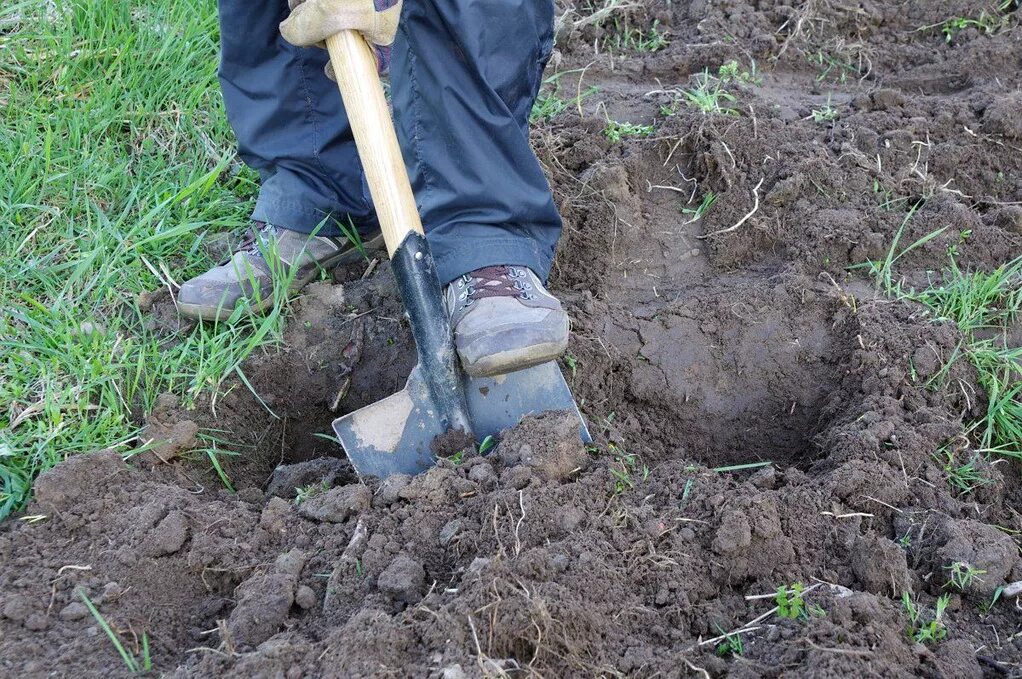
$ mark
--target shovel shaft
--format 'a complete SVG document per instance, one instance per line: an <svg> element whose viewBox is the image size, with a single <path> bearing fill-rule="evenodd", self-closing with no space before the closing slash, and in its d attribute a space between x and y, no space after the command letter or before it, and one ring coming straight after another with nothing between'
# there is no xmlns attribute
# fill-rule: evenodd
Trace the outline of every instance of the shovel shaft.
<svg viewBox="0 0 1022 679"><path fill-rule="evenodd" d="M389 254L392 258L409 233L424 234L423 229L391 118L390 112L378 74L375 54L360 34L354 31L344 31L327 39L327 46L377 214Z"/></svg>
<svg viewBox="0 0 1022 679"><path fill-rule="evenodd" d="M332 63L401 294L410 322L419 361L416 370L430 393L429 403L421 407L445 429L459 429L471 436L472 430L464 389L460 377L449 318L444 307L442 290L428 243L425 237L386 99L378 76L376 57L361 35L353 31L346 31L327 39L327 45ZM405 424L394 420L389 426L398 427Z"/></svg>

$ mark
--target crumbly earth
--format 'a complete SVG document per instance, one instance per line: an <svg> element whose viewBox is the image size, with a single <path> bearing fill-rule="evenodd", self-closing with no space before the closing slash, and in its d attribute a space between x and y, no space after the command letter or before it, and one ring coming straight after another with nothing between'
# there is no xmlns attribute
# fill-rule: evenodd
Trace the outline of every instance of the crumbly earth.
<svg viewBox="0 0 1022 679"><path fill-rule="evenodd" d="M880 295L855 264L883 257L913 203L923 201L901 236L904 244L948 228L897 262L897 276L919 283L943 267L952 246L962 267L994 267L1022 253L1022 33L1012 12L995 32L966 27L947 41L940 24L979 11L972 0L877 1L678 0L627 4L602 24L583 1L559 6L557 71L560 98L600 88L533 132L567 226L551 281L574 320L565 372L598 441L585 451L558 414L535 418L504 434L492 454L444 462L420 477L361 484L323 434L334 417L400 389L415 357L387 265L342 271L303 294L281 350L253 357L244 370L261 402L244 386L189 411L167 396L148 418L147 437L164 443L126 462L110 451L74 457L41 477L26 515L0 526L0 671L6 676L120 676L126 667L84 603L85 594L136 658L147 638L155 674L177 677L492 676L1022 676L1022 619L1013 597L989 604L998 587L1021 580L1022 470L1011 460L985 465L992 482L963 497L952 491L933 453L950 444L964 448L963 423L985 409L972 369L962 360L934 381L961 341L957 329ZM706 115L664 93L732 59L758 68L751 81L729 84L736 116ZM930 617L937 597L950 591L945 640L923 645L908 638L904 592ZM222 460L238 491L227 492L191 447L210 429L242 454ZM605 47L610 32L654 23L670 35L670 44L654 53ZM778 586L805 584L807 614L791 620L770 614ZM608 119L655 125L654 135L612 142L602 133ZM948 586L948 567L959 561L985 572L962 592ZM744 627L741 654L723 654L714 638ZM688 212L711 190L718 200L699 221ZM828 101L840 112L836 121L812 120Z"/></svg>

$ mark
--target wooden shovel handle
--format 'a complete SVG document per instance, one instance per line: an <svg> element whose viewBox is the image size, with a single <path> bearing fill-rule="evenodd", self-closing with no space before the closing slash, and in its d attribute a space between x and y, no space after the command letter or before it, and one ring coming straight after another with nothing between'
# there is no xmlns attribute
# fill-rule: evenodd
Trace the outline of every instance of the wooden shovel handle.
<svg viewBox="0 0 1022 679"><path fill-rule="evenodd" d="M389 254L392 256L410 232L424 233L387 103L378 74L376 56L361 34L355 31L344 31L326 40L335 75L350 123Z"/></svg>

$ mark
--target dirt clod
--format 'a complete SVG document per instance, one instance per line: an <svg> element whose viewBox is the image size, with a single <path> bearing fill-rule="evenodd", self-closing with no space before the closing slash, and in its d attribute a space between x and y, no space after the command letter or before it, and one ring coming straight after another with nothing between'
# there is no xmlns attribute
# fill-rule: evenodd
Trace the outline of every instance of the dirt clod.
<svg viewBox="0 0 1022 679"><path fill-rule="evenodd" d="M142 548L143 552L152 557L158 557L173 554L180 550L184 545L188 537L188 519L182 511L172 511L158 524L147 537Z"/></svg>
<svg viewBox="0 0 1022 679"><path fill-rule="evenodd" d="M531 469L543 480L562 480L585 469L589 462L589 457L579 439L577 419L572 414L554 412L525 418L522 422L504 435L496 450L496 454L503 464L510 467L522 465ZM513 479L508 482L517 487L519 482Z"/></svg>
<svg viewBox="0 0 1022 679"><path fill-rule="evenodd" d="M297 489L312 487L330 488L332 486L355 481L350 465L337 458L326 457L288 465L280 465L274 470L266 490L266 494L289 500L295 499Z"/></svg>
<svg viewBox="0 0 1022 679"><path fill-rule="evenodd" d="M851 565L855 575L867 591L894 596L911 589L911 579L905 551L893 542L885 538L877 536L869 536L856 540L851 551Z"/></svg>
<svg viewBox="0 0 1022 679"><path fill-rule="evenodd" d="M405 555L400 555L392 561L390 565L381 572L377 580L377 585L380 591L397 601L408 603L416 603L421 599L425 582L425 571L420 563Z"/></svg>
<svg viewBox="0 0 1022 679"><path fill-rule="evenodd" d="M366 486L359 484L354 484L346 486L337 487L316 495L303 502L299 507L299 513L304 517L316 520L337 523L343 522L365 510L370 506L372 499L372 493Z"/></svg>

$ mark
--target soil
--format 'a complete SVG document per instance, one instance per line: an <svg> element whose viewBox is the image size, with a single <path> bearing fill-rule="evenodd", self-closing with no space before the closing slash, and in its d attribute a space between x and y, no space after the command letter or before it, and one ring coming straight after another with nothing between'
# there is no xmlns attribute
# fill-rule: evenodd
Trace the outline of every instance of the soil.
<svg viewBox="0 0 1022 679"><path fill-rule="evenodd" d="M904 246L944 226L942 233L896 262L908 286L939 275L953 247L960 267L992 268L1022 253L1022 31L1012 13L997 31L961 30L949 42L939 28L946 18L976 14L973 0L890 1L679 0L628 4L616 14L616 29L657 25L669 32L671 44L655 53L601 48L615 23L594 21L586 3L559 5L558 46L550 70L565 71L558 94L600 90L534 130L533 142L550 178L566 226L551 282L574 321L564 370L597 441L586 451L558 413L524 421L484 457L468 451L422 475L361 484L325 434L333 418L399 390L415 359L411 339L387 264L352 267L304 291L281 347L250 358L244 370L258 398L240 382L217 400L185 408L168 395L148 417L145 437L160 444L126 462L114 451L75 457L41 476L25 516L0 526L0 667L6 676L120 676L126 667L82 600L85 594L134 656L147 638L155 673L173 677L490 676L1022 676L1022 617L1013 598L990 603L999 587L1022 579L1019 463L1005 459L983 465L992 482L966 495L955 494L934 454L948 446L964 451L963 424L986 408L973 371L963 360L934 382L962 339L955 327L930 320L921 309L883 297L856 263L883 258L902 223ZM707 115L681 103L669 117L670 91L731 59L758 66L751 81L730 84L736 116ZM904 592L930 617L938 595L950 593L944 640L922 645L909 638ZM238 492L225 490L194 447L211 430L241 455L219 457ZM806 586L806 614L789 619L771 613L777 588L798 582ZM610 142L602 133L608 119L655 125L655 135ZM948 568L959 561L984 571L962 591L948 585ZM741 654L719 653L717 636L744 627ZM718 199L701 220L688 213L711 190ZM811 119L829 101L840 113L834 122ZM154 319L173 317L156 297Z"/></svg>

